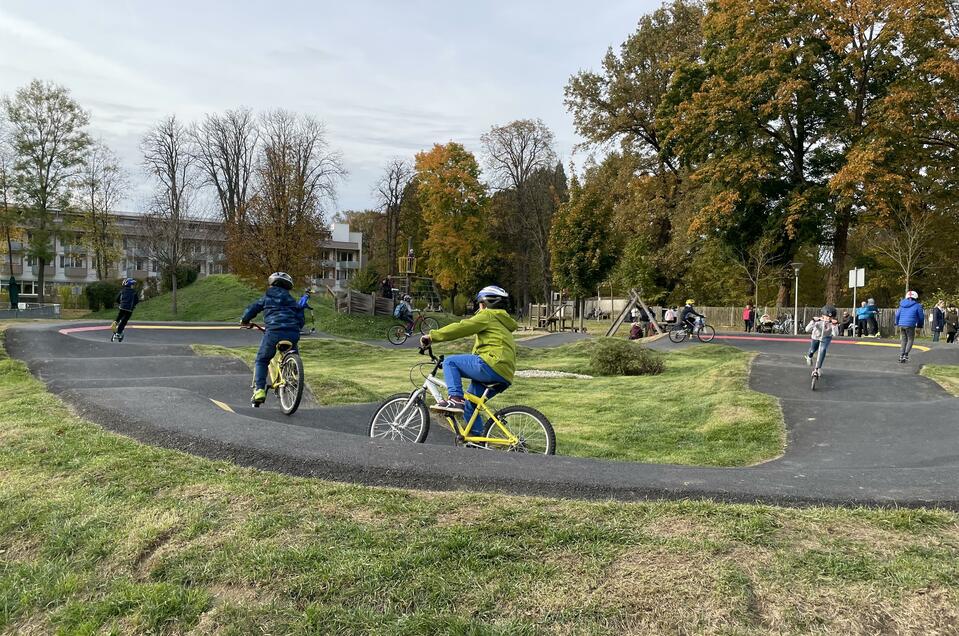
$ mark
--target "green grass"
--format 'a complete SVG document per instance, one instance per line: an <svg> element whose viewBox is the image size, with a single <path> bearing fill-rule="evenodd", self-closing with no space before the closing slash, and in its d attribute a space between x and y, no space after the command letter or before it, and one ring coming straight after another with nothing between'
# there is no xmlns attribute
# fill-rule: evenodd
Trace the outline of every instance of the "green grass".
<svg viewBox="0 0 959 636"><path fill-rule="evenodd" d="M255 290L232 275L212 275L201 279L177 292L177 314L172 313L171 294L166 293L137 304L132 320L149 321L238 321L246 306L262 294L262 290ZM90 314L91 317L113 320L116 314L115 308Z"/></svg>
<svg viewBox="0 0 959 636"><path fill-rule="evenodd" d="M725 346L690 348L667 356L665 374L649 377L597 377L591 380L518 378L511 389L495 400L494 405L525 404L541 410L555 426L559 454L621 460L720 466L748 465L778 456L784 447L784 429L781 411L775 398L747 388L748 367L753 356ZM357 342L327 341L301 341L301 350L309 386L323 404L374 402L394 392L411 390L409 367L424 360L411 350L385 349ZM589 350L595 343L587 341L556 348L536 349L519 347L518 368L557 370L589 374ZM239 354L251 363L256 349L243 349ZM223 348L197 347L205 353L224 353ZM437 352L458 350L437 347Z"/></svg>
<svg viewBox="0 0 959 636"><path fill-rule="evenodd" d="M263 294L263 289L254 289L233 275L211 275L197 281L193 284L177 291L178 312L172 313L171 295L167 293L139 303L134 313L133 320L148 321L237 322L245 309L251 302ZM331 298L327 295L313 298L310 303L315 309L316 330L334 335L351 338L385 340L388 327L398 323L394 318L381 316L347 315L334 311ZM86 317L112 320L116 314L115 308L90 314ZM456 318L445 314L430 314L443 326ZM307 311L307 324L310 325L311 317Z"/></svg>
<svg viewBox="0 0 959 636"><path fill-rule="evenodd" d="M0 356L0 581L0 634L579 634L952 633L959 622L959 515L941 510L790 509L690 501L629 503L576 501L462 493L435 493L364 487L267 473L145 446L79 419L27 372L25 366Z"/></svg>
<svg viewBox="0 0 959 636"><path fill-rule="evenodd" d="M954 396L959 397L959 366L955 365L927 365L922 367L921 374L933 380L942 386L948 392Z"/></svg>

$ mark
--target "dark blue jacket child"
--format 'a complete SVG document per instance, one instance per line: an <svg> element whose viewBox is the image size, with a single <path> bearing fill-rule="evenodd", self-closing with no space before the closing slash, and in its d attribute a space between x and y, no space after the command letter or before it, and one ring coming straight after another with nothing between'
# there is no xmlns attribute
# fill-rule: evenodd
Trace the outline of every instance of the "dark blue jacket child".
<svg viewBox="0 0 959 636"><path fill-rule="evenodd" d="M262 311L266 330L261 341L255 364L255 390L260 391L265 389L269 362L274 357L277 343L282 340L288 340L296 345L300 337L300 333L305 321L304 311L289 292L292 287L292 279L284 274L284 278L277 278L275 274L270 277L271 285L263 296L249 305L241 318L242 324L247 324Z"/></svg>

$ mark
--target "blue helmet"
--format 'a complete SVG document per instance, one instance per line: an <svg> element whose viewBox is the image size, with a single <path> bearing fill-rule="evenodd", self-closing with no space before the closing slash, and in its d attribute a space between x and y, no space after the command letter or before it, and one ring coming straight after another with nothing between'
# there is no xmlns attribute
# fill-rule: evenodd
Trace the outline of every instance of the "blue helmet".
<svg viewBox="0 0 959 636"><path fill-rule="evenodd" d="M127 278L123 281L122 285L125 287L132 287L136 284L136 280L132 278Z"/></svg>

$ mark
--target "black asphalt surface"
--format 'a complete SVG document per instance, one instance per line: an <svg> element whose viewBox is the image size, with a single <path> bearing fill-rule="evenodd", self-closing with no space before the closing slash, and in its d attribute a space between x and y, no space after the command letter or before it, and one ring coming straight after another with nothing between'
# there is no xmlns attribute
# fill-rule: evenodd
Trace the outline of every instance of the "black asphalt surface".
<svg viewBox="0 0 959 636"><path fill-rule="evenodd" d="M434 489L475 489L576 498L712 498L725 501L782 504L832 504L959 507L959 402L917 372L922 363L959 364L959 346L939 344L927 352L914 351L911 364L899 365L897 348L833 342L817 392L809 391L809 371L802 359L808 339L718 337L716 341L759 352L751 371L751 386L781 399L789 433L785 456L755 467L723 469L619 462L566 457L529 457L452 447L450 434L439 425L433 426L427 445L374 442L366 436L373 405L319 407L310 398L293 417L282 416L272 396L263 409L248 407L251 372L240 360L194 356L189 344L256 345L260 335L225 325L131 325L124 343L111 343L103 322L11 325L6 334L7 350L87 419L145 442L271 470L368 484ZM526 346L554 346L583 337L569 333L549 335L522 343ZM678 347L661 339L649 346L666 351ZM98 328L68 333L59 330Z"/></svg>

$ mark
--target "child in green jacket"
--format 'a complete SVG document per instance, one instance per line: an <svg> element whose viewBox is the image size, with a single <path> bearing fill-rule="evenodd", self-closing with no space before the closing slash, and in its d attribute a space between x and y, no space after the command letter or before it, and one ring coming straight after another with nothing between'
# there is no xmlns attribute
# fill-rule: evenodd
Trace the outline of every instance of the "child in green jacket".
<svg viewBox="0 0 959 636"><path fill-rule="evenodd" d="M512 382L515 370L516 348L512 333L518 325L504 308L508 299L508 293L498 286L487 286L478 293L476 299L481 309L472 317L436 330L421 338L422 345L427 346L435 342L445 342L475 335L476 340L471 354L450 355L444 359L443 369L448 391L448 398L434 405L431 409L453 413L462 413L466 421L470 421L475 405L464 398L462 378L472 379L468 391L471 395L480 396L489 388L488 398L507 389ZM478 417L470 434L483 435L483 423Z"/></svg>

